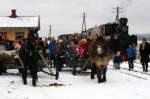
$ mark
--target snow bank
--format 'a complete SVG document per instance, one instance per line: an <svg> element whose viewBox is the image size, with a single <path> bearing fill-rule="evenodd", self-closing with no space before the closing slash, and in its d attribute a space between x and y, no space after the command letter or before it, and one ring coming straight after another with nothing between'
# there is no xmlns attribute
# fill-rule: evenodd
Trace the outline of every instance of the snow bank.
<svg viewBox="0 0 150 99"><path fill-rule="evenodd" d="M60 75L60 79L57 81L52 77L40 72L38 73L39 79L37 87L32 87L31 80L31 78L28 78L28 85L24 85L23 86L22 81L20 76L8 75L4 75L0 76L0 99L149 99L150 95L149 93L150 83L150 77L146 80L141 79L131 76L121 73L119 71L109 68L107 74L107 82L105 83L100 83L102 84L97 83L97 79L91 80L90 77L90 72L88 72L75 76L72 75L71 72L61 72ZM58 83L63 84L66 86L57 87L51 86L53 87L48 87L46 86L53 83ZM18 70L9 70L9 72L15 73Z"/></svg>

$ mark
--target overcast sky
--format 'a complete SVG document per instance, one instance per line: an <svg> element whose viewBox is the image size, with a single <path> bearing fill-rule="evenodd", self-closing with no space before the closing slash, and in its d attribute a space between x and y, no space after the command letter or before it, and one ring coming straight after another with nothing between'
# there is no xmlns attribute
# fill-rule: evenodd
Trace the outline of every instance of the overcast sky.
<svg viewBox="0 0 150 99"><path fill-rule="evenodd" d="M86 18L87 28L94 27L92 26L103 24L109 22L113 22L115 19L115 13L112 12L116 10L111 9L119 5L122 9L121 10L120 16L127 17L128 17L129 21L128 26L129 24L129 32L132 33L150 33L150 0L0 0L1 2L0 12L0 16L6 16L10 15L10 10L13 8L17 9L17 15L22 15L26 16L35 15L40 15L41 17L41 28L40 32L39 32L41 36L47 36L49 31L49 25L52 24L52 31L53 35L65 34L69 33L80 32L81 30L82 18L82 14L85 10L87 18L86 16Z"/></svg>

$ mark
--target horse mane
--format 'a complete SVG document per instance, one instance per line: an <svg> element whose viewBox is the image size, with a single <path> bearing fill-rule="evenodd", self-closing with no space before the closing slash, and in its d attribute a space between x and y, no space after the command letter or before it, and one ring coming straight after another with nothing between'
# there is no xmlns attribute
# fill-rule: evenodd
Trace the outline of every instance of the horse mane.
<svg viewBox="0 0 150 99"><path fill-rule="evenodd" d="M94 40L92 39L93 40L88 40L87 43L88 46L87 47L88 53L90 57L94 57L96 54L95 48L96 50L95 46L96 48L96 44Z"/></svg>

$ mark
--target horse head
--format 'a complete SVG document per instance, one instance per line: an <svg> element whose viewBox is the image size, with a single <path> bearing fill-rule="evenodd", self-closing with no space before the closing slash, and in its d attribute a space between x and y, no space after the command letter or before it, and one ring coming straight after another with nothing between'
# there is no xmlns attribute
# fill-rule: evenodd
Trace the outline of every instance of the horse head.
<svg viewBox="0 0 150 99"><path fill-rule="evenodd" d="M27 39L28 42L33 44L37 44L37 42L39 37L38 33L38 29L29 29L29 33Z"/></svg>

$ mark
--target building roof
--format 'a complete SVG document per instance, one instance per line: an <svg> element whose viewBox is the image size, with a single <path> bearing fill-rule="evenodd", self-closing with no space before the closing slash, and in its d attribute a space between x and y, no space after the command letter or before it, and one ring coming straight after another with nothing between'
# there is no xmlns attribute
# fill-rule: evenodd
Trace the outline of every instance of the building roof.
<svg viewBox="0 0 150 99"><path fill-rule="evenodd" d="M21 27L26 28L32 27L35 28L39 27L39 17L37 16L17 16L16 18L12 18L8 16L6 17L0 17L0 28L23 28Z"/></svg>

